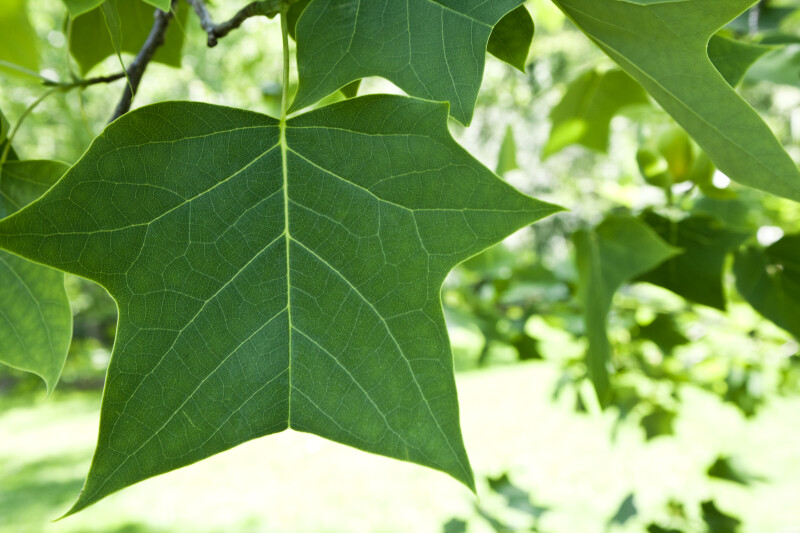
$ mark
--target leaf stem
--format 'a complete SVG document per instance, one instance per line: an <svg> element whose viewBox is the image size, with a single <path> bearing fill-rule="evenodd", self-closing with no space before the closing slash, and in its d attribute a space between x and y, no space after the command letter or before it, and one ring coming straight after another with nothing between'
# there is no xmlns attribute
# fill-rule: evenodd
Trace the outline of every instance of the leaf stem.
<svg viewBox="0 0 800 533"><path fill-rule="evenodd" d="M290 60L289 47L288 22L287 18L288 4L284 4L281 9L280 17L281 21L283 60L282 87L281 110L281 122L285 124L288 109L289 91Z"/></svg>

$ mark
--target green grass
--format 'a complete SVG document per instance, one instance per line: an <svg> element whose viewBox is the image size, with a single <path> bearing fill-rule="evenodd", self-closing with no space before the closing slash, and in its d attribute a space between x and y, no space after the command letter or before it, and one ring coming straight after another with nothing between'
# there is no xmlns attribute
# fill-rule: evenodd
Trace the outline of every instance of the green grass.
<svg viewBox="0 0 800 533"><path fill-rule="evenodd" d="M493 531L474 511L476 503L518 528L531 524L522 513L507 510L482 480L479 503L457 482L435 471L355 451L306 434L289 432L255 441L187 468L145 482L114 495L72 518L50 523L68 508L80 489L96 436L99 402L99 394L57 395L50 399L0 410L0 533L100 532L105 533L215 533L219 532L320 533L439 532L451 517L468 520L470 533ZM587 533L606 531L606 523L628 493L635 492L640 516L614 531L642 531L647 521L664 517L666 502L672 497L686 503L689 514L696 515L696 502L713 497L721 509L744 520L743 532L786 533L800 531L800 399L773 400L754 420L746 422L734 408L698 391L687 391L675 438L658 438L646 443L640 427L627 423L612 443L613 414L575 415L566 401L551 402L552 388L558 377L555 368L543 362L459 375L459 387L465 438L478 478L509 471L513 482L531 493L534 503L551 508L539 521L542 532ZM719 453L738 456L749 471L768 479L747 487L708 479L703 472Z"/></svg>

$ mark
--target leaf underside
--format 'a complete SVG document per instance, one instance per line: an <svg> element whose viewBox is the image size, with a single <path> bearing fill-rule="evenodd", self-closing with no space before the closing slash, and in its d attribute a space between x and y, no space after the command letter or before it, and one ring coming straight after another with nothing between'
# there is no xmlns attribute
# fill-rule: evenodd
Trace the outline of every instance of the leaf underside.
<svg viewBox="0 0 800 533"><path fill-rule="evenodd" d="M574 23L644 87L675 120L695 139L719 169L736 182L800 202L800 171L761 118L728 84L709 59L707 48L713 34L753 4L755 0L685 0L681 1L553 0Z"/></svg>
<svg viewBox="0 0 800 533"><path fill-rule="evenodd" d="M14 252L101 283L119 303L119 326L104 393L98 447L83 491L71 514L132 483L197 461L251 439L288 429L310 432L356 448L437 468L474 489L474 482L460 433L452 359L440 302L440 286L451 268L520 228L559 209L514 191L453 142L446 127L448 106L401 97L377 96L351 99L289 120L282 143L280 122L261 114L197 103L165 103L138 109L110 125L66 176L38 202L0 223L0 245Z"/></svg>
<svg viewBox="0 0 800 533"><path fill-rule="evenodd" d="M306 7L297 23L299 88L291 110L302 109L333 93L353 81L371 76L385 77L411 96L450 103L452 116L464 125L471 121L484 70L486 51L493 28L505 15L522 4L523 0L409 0L403 3L392 0L315 0Z"/></svg>

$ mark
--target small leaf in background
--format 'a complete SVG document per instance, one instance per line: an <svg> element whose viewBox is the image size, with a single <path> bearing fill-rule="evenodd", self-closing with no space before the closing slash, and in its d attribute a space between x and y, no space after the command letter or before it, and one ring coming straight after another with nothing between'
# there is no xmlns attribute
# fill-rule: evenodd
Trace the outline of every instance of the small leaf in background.
<svg viewBox="0 0 800 533"><path fill-rule="evenodd" d="M28 17L26 0L1 0L0 5L0 60L7 62L38 73L39 67L39 60L38 49L39 39ZM0 72L20 75L19 71L0 65Z"/></svg>
<svg viewBox="0 0 800 533"><path fill-rule="evenodd" d="M409 95L432 100L449 102L451 115L465 126L471 121L483 75L486 51L493 28L505 15L521 5L524 0L496 0L465 5L451 2L445 5L427 0L411 0L404 2L389 0L316 0L308 5L299 18L296 29L299 87L291 112L309 106L354 81L371 76L380 76L394 83Z"/></svg>
<svg viewBox="0 0 800 533"><path fill-rule="evenodd" d="M800 44L795 43L781 46L767 54L760 60L748 71L746 79L751 82L761 82L765 81L774 84L800 87Z"/></svg>
<svg viewBox="0 0 800 533"><path fill-rule="evenodd" d="M72 334L72 314L64 283L64 273L29 261L4 251L0 251L0 363L38 375L45 381L49 394L55 388L65 362ZM12 214L38 198L66 172L68 165L58 162L37 160L33 161L6 161L0 169L0 218Z"/></svg>
<svg viewBox="0 0 800 533"><path fill-rule="evenodd" d="M442 533L467 533L467 522L461 519L453 518L443 525Z"/></svg>
<svg viewBox="0 0 800 533"><path fill-rule="evenodd" d="M255 438L293 428L364 450L440 469L474 490L474 481L461 435L452 357L440 297L442 282L456 265L559 208L519 193L472 157L449 135L447 105L397 96L377 95L351 99L290 119L282 135L279 121L262 114L199 103L169 102L137 109L108 126L77 164L39 202L0 222L0 241L7 250L95 281L107 289L122 310L104 394L98 444L85 487L70 514L138 481L190 464Z"/></svg>
<svg viewBox="0 0 800 533"><path fill-rule="evenodd" d="M649 340L656 344L662 352L666 355L672 354L675 348L690 343L690 341L680 330L673 314L658 313L652 322L644 326L641 326L636 337Z"/></svg>
<svg viewBox="0 0 800 533"><path fill-rule="evenodd" d="M532 503L530 494L513 483L506 472L496 478L487 478L490 489L505 498L508 506L526 514L537 520L544 514L549 511L549 508L536 505Z"/></svg>
<svg viewBox="0 0 800 533"><path fill-rule="evenodd" d="M702 517L708 528L708 533L736 533L739 529L741 522L738 518L727 514L718 509L714 501L708 500L701 503Z"/></svg>
<svg viewBox="0 0 800 533"><path fill-rule="evenodd" d="M648 99L643 87L622 70L615 69L607 71L589 70L570 83L562 100L551 112L550 118L552 123L550 135L543 151L544 158L554 154L572 144L579 144L596 151L605 153L608 149L611 119L627 106L647 104Z"/></svg>
<svg viewBox="0 0 800 533"><path fill-rule="evenodd" d="M638 277L637 280L651 283L665 288L693 302L724 310L726 305L723 287L723 268L727 255L747 239L747 234L729 230L714 218L696 215L690 216L677 221L659 215L652 211L647 211L639 218L671 245L683 249L683 253L672 258L650 271Z"/></svg>
<svg viewBox="0 0 800 533"><path fill-rule="evenodd" d="M524 73L535 30L534 22L526 7L522 5L507 14L497 23L492 32L488 44L487 51L499 59L513 66Z"/></svg>
<svg viewBox="0 0 800 533"><path fill-rule="evenodd" d="M109 0L101 6L74 18L69 44L70 52L80 67L81 73L85 74L106 58L117 53L115 42L105 29L107 25L112 35L119 36L119 51L137 54L150 32L153 25L154 6L140 0ZM176 16L166 31L164 44L158 48L153 60L174 67L180 66L189 8L187 2L179 2L175 12ZM113 22L118 20L118 25Z"/></svg>
<svg viewBox="0 0 800 533"><path fill-rule="evenodd" d="M666 409L661 406L656 405L647 415L643 416L640 423L645 432L645 436L648 441L660 436L674 435L674 422L678 415L672 410Z"/></svg>
<svg viewBox="0 0 800 533"><path fill-rule="evenodd" d="M606 405L609 399L609 365L611 350L607 334L607 316L610 310L614 293L625 283L678 254L680 250L668 244L648 226L634 217L625 215L612 215L607 218L593 231L578 231L573 237L577 253L577 265L579 276L579 290L583 304L587 336L589 340L589 348L587 352L587 366L601 405Z"/></svg>
<svg viewBox="0 0 800 533"><path fill-rule="evenodd" d="M100 6L105 0L62 0L66 6L70 16L73 18L90 11Z"/></svg>
<svg viewBox="0 0 800 533"><path fill-rule="evenodd" d="M747 486L759 479L746 471L739 463L739 461L728 456L719 456L707 470L707 476Z"/></svg>
<svg viewBox="0 0 800 533"><path fill-rule="evenodd" d="M752 364L746 364L742 365L733 365L725 379L726 388L723 400L734 405L747 417L751 417L755 415L759 407L765 402L762 371L756 366Z"/></svg>
<svg viewBox="0 0 800 533"><path fill-rule="evenodd" d="M709 41L716 32L752 5L754 0L691 0L660 2L638 2L611 0L553 0L570 18L573 22L642 85L650 94L697 142L721 171L733 180L745 185L800 202L800 170L759 115L735 91L718 72L709 58L707 50Z"/></svg>
<svg viewBox="0 0 800 533"><path fill-rule="evenodd" d="M681 530L670 528L666 528L654 523L652 523L647 526L647 533L685 533Z"/></svg>
<svg viewBox="0 0 800 533"><path fill-rule="evenodd" d="M753 246L736 253L733 270L736 278L737 290L757 312L800 339L800 234L786 236L772 245L765 249Z"/></svg>
<svg viewBox="0 0 800 533"><path fill-rule="evenodd" d="M508 125L501 145L498 157L498 161L496 169L496 173L501 176L505 175L507 172L518 169L519 167L517 160L517 148L513 129L511 125Z"/></svg>
<svg viewBox="0 0 800 533"><path fill-rule="evenodd" d="M708 54L711 61L732 88L738 86L744 78L751 66L760 58L769 52L773 51L774 47L751 43L729 38L718 33L711 38L708 45Z"/></svg>
<svg viewBox="0 0 800 533"><path fill-rule="evenodd" d="M501 520L476 504L475 509L478 515L485 520L495 533L515 533L516 529Z"/></svg>
<svg viewBox="0 0 800 533"><path fill-rule="evenodd" d="M635 497L633 493L629 493L621 503L615 515L610 518L607 524L607 529L614 525L623 525L636 516L638 512L635 502Z"/></svg>

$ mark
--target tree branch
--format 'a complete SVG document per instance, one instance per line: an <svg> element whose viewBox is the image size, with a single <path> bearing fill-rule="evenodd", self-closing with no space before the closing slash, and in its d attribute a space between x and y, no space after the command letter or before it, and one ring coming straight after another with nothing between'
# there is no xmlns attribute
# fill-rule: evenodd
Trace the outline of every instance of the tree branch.
<svg viewBox="0 0 800 533"><path fill-rule="evenodd" d="M114 74L105 76L101 76L83 79L76 79L71 82L63 82L47 79L42 82L42 85L49 87L57 87L64 90L68 90L76 88L83 88L97 84L110 83L126 77L126 72L119 72Z"/></svg>
<svg viewBox="0 0 800 533"><path fill-rule="evenodd" d="M157 50L164 42L164 37L170 21L173 16L172 10L167 13L156 8L154 16L154 24L145 42L139 52L126 70L128 81L121 99L110 121L112 121L129 111L145 71ZM173 8L177 0L172 0Z"/></svg>
<svg viewBox="0 0 800 533"><path fill-rule="evenodd" d="M264 16L272 18L279 14L281 8L286 2L286 0L269 0L255 1L247 5L235 14L230 20L217 24L214 23L208 10L203 0L186 0L191 4L200 20L201 25L208 36L207 44L209 48L218 45L218 39L224 37L233 30L240 27L246 19L256 16Z"/></svg>

